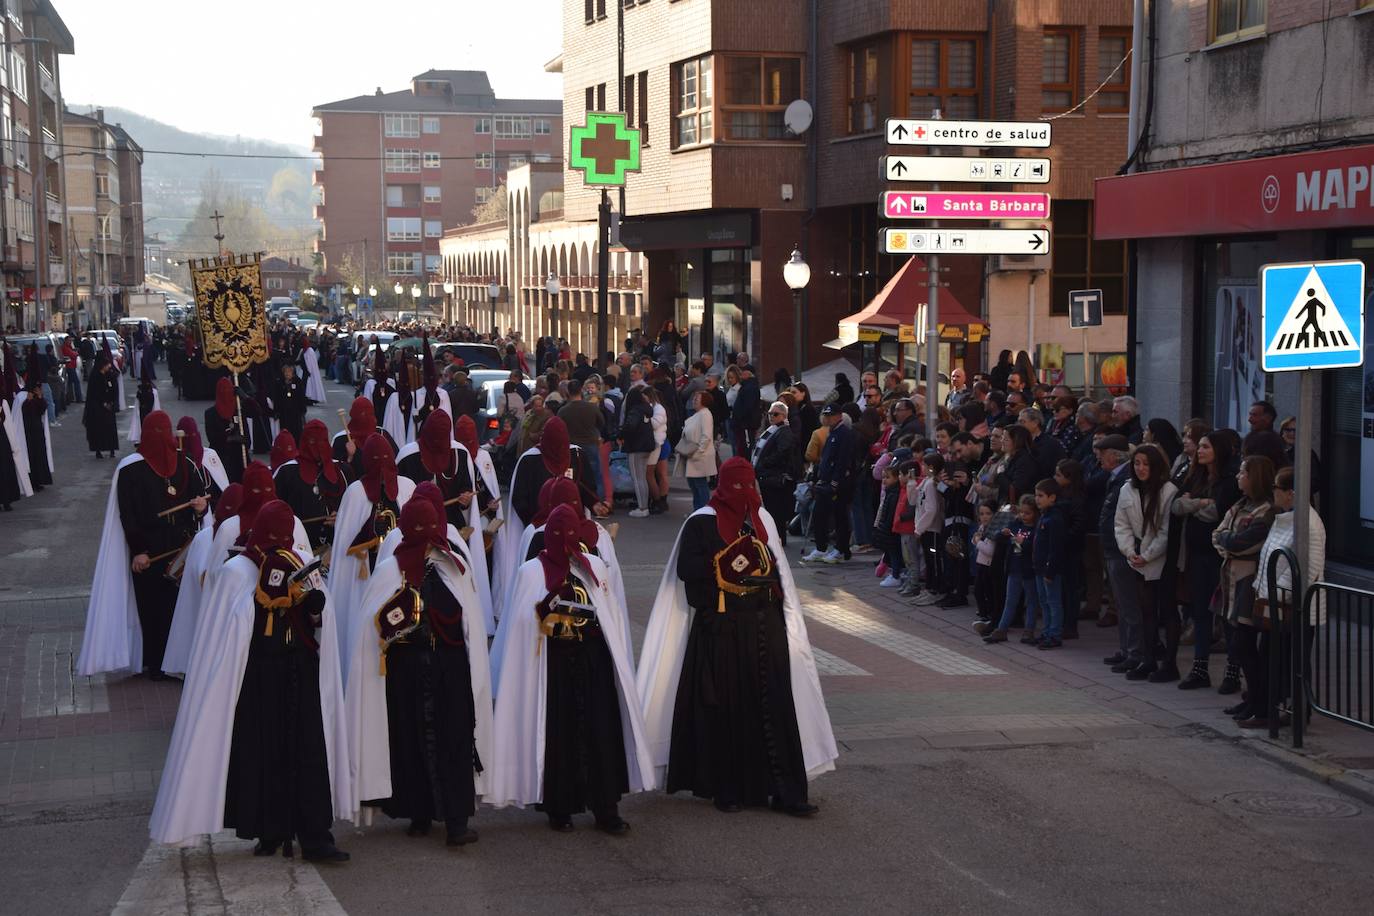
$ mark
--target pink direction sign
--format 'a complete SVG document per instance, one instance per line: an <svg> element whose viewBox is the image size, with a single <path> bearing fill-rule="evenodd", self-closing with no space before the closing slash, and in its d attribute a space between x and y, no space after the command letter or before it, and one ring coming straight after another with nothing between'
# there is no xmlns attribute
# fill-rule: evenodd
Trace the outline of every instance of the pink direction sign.
<svg viewBox="0 0 1374 916"><path fill-rule="evenodd" d="M956 192L890 191L883 194L882 205L884 215L891 219L1022 219L1039 220L1048 219L1050 214L1050 196L1043 193Z"/></svg>

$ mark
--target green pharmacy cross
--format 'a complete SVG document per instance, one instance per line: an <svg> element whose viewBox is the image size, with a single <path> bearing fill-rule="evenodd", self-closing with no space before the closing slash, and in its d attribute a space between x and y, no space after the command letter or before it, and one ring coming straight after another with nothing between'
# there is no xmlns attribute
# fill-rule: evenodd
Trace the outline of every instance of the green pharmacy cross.
<svg viewBox="0 0 1374 916"><path fill-rule="evenodd" d="M624 186L626 172L639 172L641 165L641 135L638 129L627 127L625 113L588 113L586 125L571 128L570 141L570 159L572 168L583 171L586 185Z"/></svg>

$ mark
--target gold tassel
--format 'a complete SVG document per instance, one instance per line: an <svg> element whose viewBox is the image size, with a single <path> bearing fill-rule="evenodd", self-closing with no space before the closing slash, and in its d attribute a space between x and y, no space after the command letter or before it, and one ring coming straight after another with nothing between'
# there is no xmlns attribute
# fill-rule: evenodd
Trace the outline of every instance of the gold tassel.
<svg viewBox="0 0 1374 916"><path fill-rule="evenodd" d="M269 608L267 615L266 623L264 631L264 637L270 637L273 635L275 614Z"/></svg>
<svg viewBox="0 0 1374 916"><path fill-rule="evenodd" d="M726 596L724 590L718 590L718 605L717 612L721 614L726 613Z"/></svg>

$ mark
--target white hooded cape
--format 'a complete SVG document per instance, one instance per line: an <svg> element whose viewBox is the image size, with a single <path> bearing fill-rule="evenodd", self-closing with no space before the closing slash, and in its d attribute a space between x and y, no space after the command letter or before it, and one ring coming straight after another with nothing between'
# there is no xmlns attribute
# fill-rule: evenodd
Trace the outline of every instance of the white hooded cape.
<svg viewBox="0 0 1374 916"><path fill-rule="evenodd" d="M375 618L377 611L401 587L402 579L398 564L390 557L379 561L362 597L354 622L356 629L348 641L354 647L346 681L345 704L353 778L350 793L355 802L388 798L392 795L385 679L381 672L381 648ZM480 622L464 612L462 625L470 672L475 718L474 740L478 756L485 768L483 773L474 773L474 788L479 799L487 793L493 747L493 713L486 640ZM432 553L440 577L464 608L473 607L477 599L471 566L462 574L451 560ZM356 825L363 826L366 820L357 809L350 815Z"/></svg>
<svg viewBox="0 0 1374 916"><path fill-rule="evenodd" d="M349 641L355 630L354 613L367 587L367 573L360 574L360 569L366 570L366 557L360 560L348 553L348 548L371 514L373 504L366 493L361 479L350 484L340 502L334 529L335 538L330 551L330 562L327 577L341 625L340 663L346 669L353 649ZM411 497L415 486L408 478L398 475L397 505L400 510Z"/></svg>
<svg viewBox="0 0 1374 916"><path fill-rule="evenodd" d="M33 495L32 485L29 475L26 441L23 435L22 421L16 418L12 407L0 397L0 422L4 427L9 440L11 451L15 466L21 497L26 498Z"/></svg>
<svg viewBox="0 0 1374 916"><path fill-rule="evenodd" d="M118 476L124 468L145 459L135 453L121 459L112 476L98 552L77 672L80 676L89 676L104 672L128 671L136 673L142 670L142 639L132 581L131 557L122 526L117 496Z"/></svg>
<svg viewBox="0 0 1374 916"><path fill-rule="evenodd" d="M137 446L141 440L141 421L140 412L136 402L132 410L128 434L128 439L131 445ZM160 395L155 386L153 392L153 402L151 410L161 410Z"/></svg>
<svg viewBox="0 0 1374 916"><path fill-rule="evenodd" d="M320 404L326 404L327 398L323 376L319 364L319 353L313 346L308 346L302 352L301 356L304 367L306 397Z"/></svg>
<svg viewBox="0 0 1374 916"><path fill-rule="evenodd" d="M509 642L504 663L503 688L496 698L494 723L496 738L487 801L498 807L531 805L542 800L546 729L547 653L535 606L546 594L543 566L537 558L523 564L516 573L513 602L508 609ZM626 652L629 624L625 606L616 604L607 583L608 571L599 557L586 557L598 584L593 584L575 564L572 569L589 594L615 666L630 792L650 791L657 785L653 759L647 742L633 676L633 659Z"/></svg>
<svg viewBox="0 0 1374 916"><path fill-rule="evenodd" d="M598 529L598 539L595 548L599 557L608 566L608 578L612 596L620 607L629 608L625 595L623 576L615 549L614 542L608 531L599 523L594 522ZM500 671L506 644L509 636L509 628L498 624L494 640L490 649L493 691L499 691ZM528 553L535 535L544 530L544 526L526 526L518 547L517 557L523 562ZM626 642L625 648L627 656L633 660L633 649L630 630L627 626L624 631ZM503 598L501 606L508 606L513 596L509 591Z"/></svg>
<svg viewBox="0 0 1374 916"><path fill-rule="evenodd" d="M395 392L387 398L382 425L384 429L400 447L415 440L416 427L415 416L420 406L419 398L412 391L412 403L411 416L408 422L402 415L399 397Z"/></svg>
<svg viewBox="0 0 1374 916"><path fill-rule="evenodd" d="M202 457L201 468L215 483L221 493L228 488L230 482L220 457L214 449L204 446Z"/></svg>
<svg viewBox="0 0 1374 916"><path fill-rule="evenodd" d="M687 602L684 585L677 575L681 530L667 562L642 645L636 685L644 703L644 720L656 766L667 769L676 696L694 611ZM796 585L785 555L771 547L781 542L772 517L763 509L759 512L784 590L784 615L787 630L792 691L808 779L832 770L838 753L805 624ZM690 515L715 515L715 510L707 506Z"/></svg>
<svg viewBox="0 0 1374 916"><path fill-rule="evenodd" d="M179 708L150 823L150 835L155 842L179 844L222 830L229 760L235 714L255 620L254 596L258 578L258 566L242 555L226 563L205 598L204 615L207 625L200 638L206 647L203 658L190 671L183 686ZM353 795L338 657L338 621L327 598L319 635L319 687L334 816L349 817L358 805Z"/></svg>
<svg viewBox="0 0 1374 916"><path fill-rule="evenodd" d="M513 484L517 477L521 463L530 458L540 454L539 448L535 445L518 458L511 477L512 485L502 500L502 512L505 523L497 532L493 552L492 592L498 599L507 595L511 590L514 574L524 561L523 555L519 553L519 543L527 523L519 518L513 507ZM498 618L505 609L499 599L496 610Z"/></svg>
<svg viewBox="0 0 1374 916"><path fill-rule="evenodd" d="M469 561L474 568L475 583L488 637L496 634L493 596L488 574L483 528L485 520L481 513L474 493L474 498L466 511L467 520L466 525L471 531L467 539ZM461 458L466 464L470 479L476 481L475 470L472 460L465 447L455 440L450 440L450 448L459 452ZM396 457L398 466L402 459L418 453L419 448L418 441L403 445Z"/></svg>
<svg viewBox="0 0 1374 916"><path fill-rule="evenodd" d="M28 393L25 389L15 393L13 408L15 415L15 424L19 429L20 441L23 445L25 450L25 477L28 477L29 466L27 456L27 434L24 430L21 408L23 403L28 399ZM53 463L51 436L46 411L42 417L42 421L46 453L49 472L55 474L56 469Z"/></svg>

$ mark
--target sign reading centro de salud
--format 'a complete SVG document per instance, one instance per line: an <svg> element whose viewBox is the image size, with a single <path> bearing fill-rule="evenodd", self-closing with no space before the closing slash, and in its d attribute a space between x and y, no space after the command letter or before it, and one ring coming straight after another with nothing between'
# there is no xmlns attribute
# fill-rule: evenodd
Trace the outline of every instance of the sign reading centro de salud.
<svg viewBox="0 0 1374 916"><path fill-rule="evenodd" d="M1047 193L891 191L882 195L883 216L893 219L1048 219L1050 214L1050 199Z"/></svg>
<svg viewBox="0 0 1374 916"><path fill-rule="evenodd" d="M927 120L890 118L885 121L885 134L888 143L896 145L921 146L1018 147L1048 148L1051 144L1051 123L1044 121L1022 122L1003 121Z"/></svg>
<svg viewBox="0 0 1374 916"><path fill-rule="evenodd" d="M583 171L586 184L600 186L620 186L625 184L626 173L640 171L642 142L639 129L626 127L626 113L595 112L587 114L586 124L571 128L569 149L571 168Z"/></svg>
<svg viewBox="0 0 1374 916"><path fill-rule="evenodd" d="M1267 372L1338 368L1360 366L1364 357L1364 263L1357 260L1264 265L1260 273L1261 305L1261 325L1263 332L1262 369Z"/></svg>

